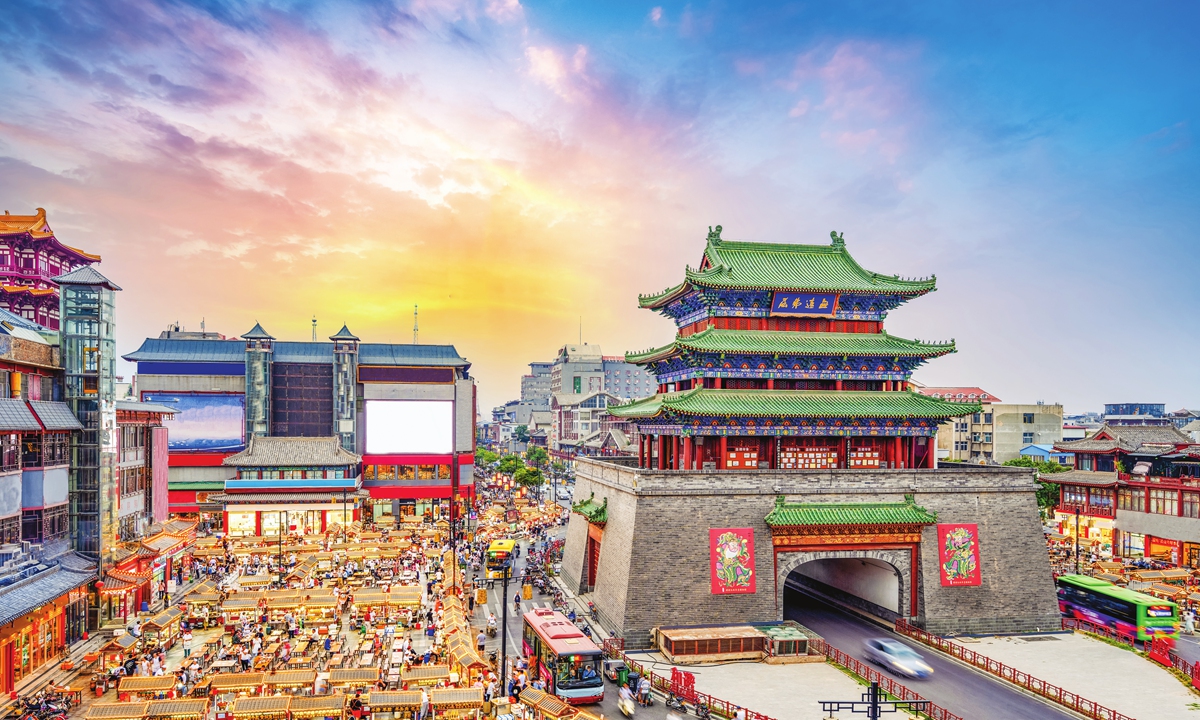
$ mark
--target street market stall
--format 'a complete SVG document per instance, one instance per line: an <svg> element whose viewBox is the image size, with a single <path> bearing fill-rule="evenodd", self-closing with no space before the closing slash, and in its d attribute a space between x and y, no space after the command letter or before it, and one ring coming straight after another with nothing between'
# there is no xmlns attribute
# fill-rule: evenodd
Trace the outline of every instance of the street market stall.
<svg viewBox="0 0 1200 720"><path fill-rule="evenodd" d="M446 688L440 689L436 688L430 691L431 708L436 716L442 718L478 718L483 704L483 688Z"/></svg>
<svg viewBox="0 0 1200 720"><path fill-rule="evenodd" d="M291 720L344 720L346 695L338 694L310 697L293 697L290 707Z"/></svg>
<svg viewBox="0 0 1200 720"><path fill-rule="evenodd" d="M331 689L351 691L355 689L366 688L378 683L380 672L378 667L364 667L362 668L355 668L335 669L330 672L329 685Z"/></svg>
<svg viewBox="0 0 1200 720"><path fill-rule="evenodd" d="M169 651L180 634L180 622L184 614L179 608L171 607L164 610L143 623L142 628L142 642L147 651L159 648Z"/></svg>
<svg viewBox="0 0 1200 720"><path fill-rule="evenodd" d="M90 707L85 715L85 720L141 720L145 717L148 701L140 702L120 702L96 704Z"/></svg>
<svg viewBox="0 0 1200 720"><path fill-rule="evenodd" d="M119 701L159 699L167 697L167 693L173 693L175 686L175 677L168 675L161 676L142 676L121 678L118 687L118 697Z"/></svg>
<svg viewBox="0 0 1200 720"><path fill-rule="evenodd" d="M429 686L434 686L440 683L448 683L450 679L450 669L448 665L422 665L414 666L403 672L401 676L401 681L406 688Z"/></svg>
<svg viewBox="0 0 1200 720"><path fill-rule="evenodd" d="M265 676L263 683L266 692L273 692L277 691L289 693L303 693L310 694L313 690L317 675L316 670L285 670L272 673Z"/></svg>
<svg viewBox="0 0 1200 720"><path fill-rule="evenodd" d="M106 671L123 666L124 662L136 652L139 646L139 638L127 633L112 639L101 648L101 658L102 666Z"/></svg>
<svg viewBox="0 0 1200 720"><path fill-rule="evenodd" d="M371 692L368 696L368 704L372 712L372 720L408 720L414 717L421 704L421 693L417 691L403 691L401 692Z"/></svg>
<svg viewBox="0 0 1200 720"><path fill-rule="evenodd" d="M178 699L149 702L146 711L146 720L196 720L207 716L210 703L208 699Z"/></svg>
<svg viewBox="0 0 1200 720"><path fill-rule="evenodd" d="M254 695L259 694L264 682L264 675L260 673L223 673L215 675L211 678L210 688L212 693L218 695L243 692Z"/></svg>
<svg viewBox="0 0 1200 720"><path fill-rule="evenodd" d="M287 720L291 701L291 696L279 696L277 697L239 697L232 703L231 710L233 717L239 720Z"/></svg>

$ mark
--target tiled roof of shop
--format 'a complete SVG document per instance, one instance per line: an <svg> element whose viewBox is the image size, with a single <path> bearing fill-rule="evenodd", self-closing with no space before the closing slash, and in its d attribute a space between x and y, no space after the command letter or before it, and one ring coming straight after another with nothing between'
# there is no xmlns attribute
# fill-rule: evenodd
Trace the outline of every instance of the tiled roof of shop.
<svg viewBox="0 0 1200 720"><path fill-rule="evenodd" d="M696 388L680 392L660 394L623 405L609 407L610 414L617 417L648 418L664 413L692 415L728 415L774 417L859 417L904 418L910 417L949 418L977 412L981 406L977 403L954 403L927 397L911 392L871 391L745 390Z"/></svg>
<svg viewBox="0 0 1200 720"><path fill-rule="evenodd" d="M686 268L687 282L654 295L638 297L641 307L659 307L674 298L689 284L707 287L852 292L879 294L921 295L936 289L936 278L902 279L896 275L884 275L865 270L850 255L840 237L835 237L831 245L815 245L730 241L721 239L719 226L717 232L709 234L701 269Z"/></svg>
<svg viewBox="0 0 1200 720"><path fill-rule="evenodd" d="M1118 478L1116 472L1101 472L1073 470L1064 473L1040 474L1040 481L1062 485L1113 486L1117 484Z"/></svg>
<svg viewBox="0 0 1200 720"><path fill-rule="evenodd" d="M79 430L83 427L66 403L47 401L28 401L37 417L47 430Z"/></svg>
<svg viewBox="0 0 1200 720"><path fill-rule="evenodd" d="M343 449L337 437L274 437L250 436L246 450L223 459L223 465L247 467L300 467L323 466L344 466L357 464L361 457Z"/></svg>
<svg viewBox="0 0 1200 720"><path fill-rule="evenodd" d="M175 699L173 700L162 700L149 702L146 711L146 718L186 718L190 720L204 717L210 704L208 699Z"/></svg>
<svg viewBox="0 0 1200 720"><path fill-rule="evenodd" d="M360 365L395 365L469 367L468 361L460 356L453 345L394 344L362 343L359 347L358 359Z"/></svg>
<svg viewBox="0 0 1200 720"><path fill-rule="evenodd" d="M123 356L125 360L143 362L149 361L172 362L212 362L245 363L245 343L238 340L191 340L146 338L138 350Z"/></svg>
<svg viewBox="0 0 1200 720"><path fill-rule="evenodd" d="M896 503L787 503L783 496L777 496L775 506L764 520L770 526L822 525L872 525L876 524L903 525L932 524L937 522L937 514L916 505L914 496L905 494L905 501Z"/></svg>
<svg viewBox="0 0 1200 720"><path fill-rule="evenodd" d="M272 340L275 338L262 328L260 323L256 322L253 328L249 331L241 336L243 340L256 339Z"/></svg>
<svg viewBox="0 0 1200 720"><path fill-rule="evenodd" d="M847 333L729 330L710 328L684 338L678 337L670 345L638 353L626 353L626 360L635 364L664 359L685 351L762 354L817 355L847 355L900 357L935 357L955 352L954 342L930 343L900 338L884 333Z"/></svg>
<svg viewBox="0 0 1200 720"><path fill-rule="evenodd" d="M1133 452L1144 445L1159 445L1166 446L1185 445L1191 442L1190 438L1172 425L1162 426L1135 426L1113 425L1105 423L1090 437L1079 440L1059 442L1055 444L1056 450L1067 452L1110 452L1114 450ZM1103 435L1108 437L1097 437Z"/></svg>
<svg viewBox="0 0 1200 720"><path fill-rule="evenodd" d="M76 571L61 563L57 568L46 570L27 583L6 591L0 592L0 624L7 623L61 596L74 589L87 584L97 576L94 564L90 570Z"/></svg>
<svg viewBox="0 0 1200 720"><path fill-rule="evenodd" d="M65 274L52 278L52 281L60 285L101 285L117 291L122 289L110 281L91 265L85 265Z"/></svg>
<svg viewBox="0 0 1200 720"><path fill-rule="evenodd" d="M36 431L42 428L23 399L16 398L0 398L0 431Z"/></svg>
<svg viewBox="0 0 1200 720"><path fill-rule="evenodd" d="M86 711L85 720L143 720L149 702L113 702L93 705Z"/></svg>

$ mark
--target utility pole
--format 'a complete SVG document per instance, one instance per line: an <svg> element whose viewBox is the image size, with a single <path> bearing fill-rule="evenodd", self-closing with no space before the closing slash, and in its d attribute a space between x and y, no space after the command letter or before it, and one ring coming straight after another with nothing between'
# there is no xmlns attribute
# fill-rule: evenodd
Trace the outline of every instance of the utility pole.
<svg viewBox="0 0 1200 720"><path fill-rule="evenodd" d="M414 310L413 317L414 315L413 336L413 343L414 345L418 344L418 305L414 304Z"/></svg>
<svg viewBox="0 0 1200 720"><path fill-rule="evenodd" d="M317 341L317 319L315 314L312 319L312 341L315 342Z"/></svg>

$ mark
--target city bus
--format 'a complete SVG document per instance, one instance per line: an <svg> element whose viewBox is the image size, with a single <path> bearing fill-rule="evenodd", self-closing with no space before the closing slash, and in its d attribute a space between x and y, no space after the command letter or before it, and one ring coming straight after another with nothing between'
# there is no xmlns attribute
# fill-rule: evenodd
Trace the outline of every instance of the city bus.
<svg viewBox="0 0 1200 720"><path fill-rule="evenodd" d="M515 541L511 539L499 539L491 542L486 553L486 576L488 580L503 579L505 567L510 567L513 552L515 548Z"/></svg>
<svg viewBox="0 0 1200 720"><path fill-rule="evenodd" d="M1175 603L1123 588L1089 576L1070 574L1058 577L1056 583L1060 610L1063 616L1083 620L1107 627L1119 633L1134 636L1140 641L1148 642L1157 637L1177 638L1179 629L1179 610Z"/></svg>
<svg viewBox="0 0 1200 720"><path fill-rule="evenodd" d="M523 615L523 650L529 660L531 677L539 677L544 681L547 693L552 694L570 704L597 703L603 701L602 651L577 627L561 613L547 609L535 609Z"/></svg>

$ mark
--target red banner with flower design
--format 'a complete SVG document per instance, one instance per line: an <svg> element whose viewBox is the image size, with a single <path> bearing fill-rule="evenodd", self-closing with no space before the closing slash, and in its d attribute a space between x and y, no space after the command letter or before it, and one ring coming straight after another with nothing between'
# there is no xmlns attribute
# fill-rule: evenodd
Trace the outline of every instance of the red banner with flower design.
<svg viewBox="0 0 1200 720"><path fill-rule="evenodd" d="M978 529L976 524L966 523L938 524L937 529L941 585L950 587L957 586L980 586L981 582Z"/></svg>
<svg viewBox="0 0 1200 720"><path fill-rule="evenodd" d="M752 528L725 528L723 529L710 529L710 555L711 589L712 594L752 594L756 592L756 584L754 550L754 532Z"/></svg>

